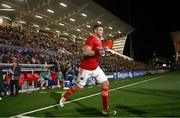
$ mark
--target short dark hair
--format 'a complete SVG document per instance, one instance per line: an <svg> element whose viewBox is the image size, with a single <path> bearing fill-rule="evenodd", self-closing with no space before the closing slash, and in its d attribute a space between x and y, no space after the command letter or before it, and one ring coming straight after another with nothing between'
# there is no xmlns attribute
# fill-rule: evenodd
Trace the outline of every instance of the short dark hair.
<svg viewBox="0 0 180 118"><path fill-rule="evenodd" d="M99 27L105 28L104 27L104 26L100 24L97 24L93 26L93 33L95 29Z"/></svg>

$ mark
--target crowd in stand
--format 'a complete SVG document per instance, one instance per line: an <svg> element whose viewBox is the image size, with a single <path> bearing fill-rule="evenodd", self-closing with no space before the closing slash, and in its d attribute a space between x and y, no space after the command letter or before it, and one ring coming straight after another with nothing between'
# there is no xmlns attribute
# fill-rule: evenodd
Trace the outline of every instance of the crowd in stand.
<svg viewBox="0 0 180 118"><path fill-rule="evenodd" d="M149 68L148 66L140 62L132 61L127 60L129 59L125 59L119 56L115 55L112 55L107 58L103 58L103 61L101 63L102 67L105 71L106 72L112 72L127 71L141 70L145 70Z"/></svg>
<svg viewBox="0 0 180 118"><path fill-rule="evenodd" d="M82 44L80 44L72 40L64 40L59 37L58 37L51 35L41 33L34 31L24 30L20 27L2 26L0 26L0 44L4 46L0 46L0 62L3 63L10 63L11 58L16 57L18 58L19 62L19 63L34 64L43 64L46 62L49 64L54 64L58 66L58 68L62 68L62 71L66 66L70 67L71 66L76 72L78 69L80 59L78 55L82 52L81 51ZM130 70L143 70L147 68L145 64L138 62L126 60L118 56L112 55L114 56L111 56L103 57L101 63L102 68L107 72L121 71ZM7 47L9 46L14 46L12 47ZM17 47L21 47L22 48L17 48ZM67 70L68 68L64 69Z"/></svg>

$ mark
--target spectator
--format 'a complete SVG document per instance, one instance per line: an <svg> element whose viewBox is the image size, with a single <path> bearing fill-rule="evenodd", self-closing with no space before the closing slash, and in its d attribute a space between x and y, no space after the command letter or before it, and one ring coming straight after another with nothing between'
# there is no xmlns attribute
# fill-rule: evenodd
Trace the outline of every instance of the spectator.
<svg viewBox="0 0 180 118"><path fill-rule="evenodd" d="M44 68L43 72L41 72L38 80L40 85L40 89L43 89L44 85L46 87L48 87L48 81L47 77L49 76L46 76L46 69Z"/></svg>
<svg viewBox="0 0 180 118"><path fill-rule="evenodd" d="M9 73L11 78L10 87L11 96L18 95L19 93L19 84L18 86L19 77L21 73L21 69L17 62L18 61L17 58L14 57L12 61L12 67L8 70L8 74ZM14 91L14 85L15 87L15 94Z"/></svg>
<svg viewBox="0 0 180 118"><path fill-rule="evenodd" d="M57 87L62 88L60 87L64 87L63 86L64 81L63 76L61 71L59 71L56 76L57 82Z"/></svg>

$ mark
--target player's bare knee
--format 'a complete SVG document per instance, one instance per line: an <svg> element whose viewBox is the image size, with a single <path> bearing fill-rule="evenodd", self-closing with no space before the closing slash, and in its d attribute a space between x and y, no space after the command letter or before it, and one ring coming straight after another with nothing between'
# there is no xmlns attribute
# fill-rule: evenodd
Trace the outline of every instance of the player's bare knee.
<svg viewBox="0 0 180 118"><path fill-rule="evenodd" d="M107 80L103 82L101 83L103 84L101 84L103 88L108 88L109 86L109 81Z"/></svg>

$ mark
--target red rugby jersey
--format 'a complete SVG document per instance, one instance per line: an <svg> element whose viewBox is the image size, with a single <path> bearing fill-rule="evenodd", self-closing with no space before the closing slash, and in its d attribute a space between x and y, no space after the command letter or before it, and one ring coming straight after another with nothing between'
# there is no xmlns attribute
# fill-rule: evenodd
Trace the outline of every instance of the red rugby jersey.
<svg viewBox="0 0 180 118"><path fill-rule="evenodd" d="M98 67L96 66L99 66L100 57L99 55L96 55L92 56L86 56L82 59L84 60L81 60L80 67L83 69L90 70L94 70ZM95 37L96 36L90 35L85 42L85 46L86 45L92 48L93 51L96 51L100 49L101 46L102 48L102 44L101 40L100 40Z"/></svg>

